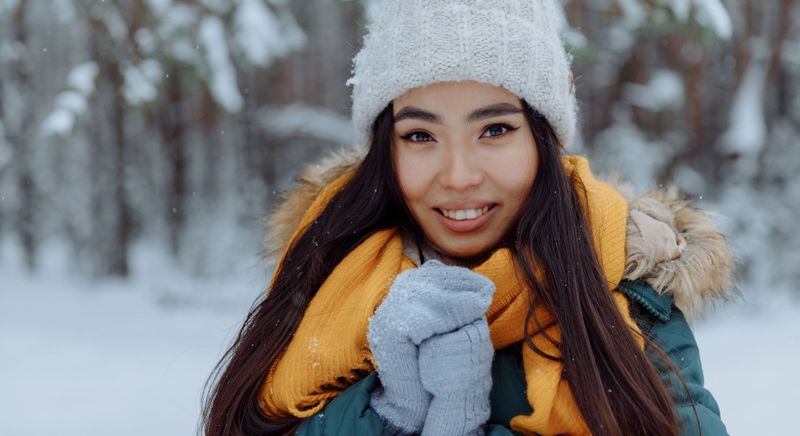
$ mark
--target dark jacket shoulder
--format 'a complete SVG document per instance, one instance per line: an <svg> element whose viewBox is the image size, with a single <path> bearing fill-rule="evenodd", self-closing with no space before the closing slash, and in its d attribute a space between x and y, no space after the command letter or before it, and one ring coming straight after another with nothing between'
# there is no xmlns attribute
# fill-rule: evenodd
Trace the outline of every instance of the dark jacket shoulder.
<svg viewBox="0 0 800 436"><path fill-rule="evenodd" d="M618 289L629 298L631 314L642 332L647 337L646 352L649 358L656 368L673 402L681 427L681 435L728 435L727 430L721 419L720 409L712 394L705 388L703 372L699 350L692 330L683 313L674 303L672 295L668 293L658 293L644 281L623 281Z"/></svg>

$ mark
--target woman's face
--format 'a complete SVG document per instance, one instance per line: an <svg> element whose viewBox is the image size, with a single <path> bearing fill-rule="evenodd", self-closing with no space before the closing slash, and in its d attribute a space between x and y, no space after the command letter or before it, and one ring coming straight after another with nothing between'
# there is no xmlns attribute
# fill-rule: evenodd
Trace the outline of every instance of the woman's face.
<svg viewBox="0 0 800 436"><path fill-rule="evenodd" d="M471 81L439 83L411 90L393 101L394 127L392 155L401 191L414 218L429 241L445 254L455 257L471 257L483 254L495 247L519 218L522 205L534 182L538 166L536 144L519 98L503 88Z"/></svg>

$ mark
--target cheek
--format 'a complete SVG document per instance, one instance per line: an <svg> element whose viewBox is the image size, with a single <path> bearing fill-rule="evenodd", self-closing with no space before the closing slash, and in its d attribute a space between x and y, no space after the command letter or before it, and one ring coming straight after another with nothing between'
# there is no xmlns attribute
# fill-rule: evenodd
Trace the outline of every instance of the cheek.
<svg viewBox="0 0 800 436"><path fill-rule="evenodd" d="M413 209L416 202L423 200L426 195L429 191L436 174L436 169L433 167L430 159L420 159L411 154L399 152L395 152L393 158L398 182L404 198L410 208Z"/></svg>
<svg viewBox="0 0 800 436"><path fill-rule="evenodd" d="M524 199L530 191L535 181L536 171L535 163L530 163L532 164L517 172L512 172L507 181L507 185L510 192L513 192L514 196L520 200Z"/></svg>
<svg viewBox="0 0 800 436"><path fill-rule="evenodd" d="M526 144L518 147L510 148L504 153L497 153L491 160L487 160L487 165L491 167L492 178L508 199L512 201L521 201L525 198L532 187L535 180L538 168L538 160L534 146ZM508 170L513 167L513 171Z"/></svg>

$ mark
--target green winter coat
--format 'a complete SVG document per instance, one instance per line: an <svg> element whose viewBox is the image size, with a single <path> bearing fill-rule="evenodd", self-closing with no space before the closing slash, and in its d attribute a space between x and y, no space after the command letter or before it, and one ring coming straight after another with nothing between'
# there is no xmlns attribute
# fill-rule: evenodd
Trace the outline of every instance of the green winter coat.
<svg viewBox="0 0 800 436"><path fill-rule="evenodd" d="M631 314L644 334L667 354L678 369L688 389L688 394L677 376L669 370L651 349L645 350L658 370L673 401L681 427L681 435L727 436L727 430L721 420L718 406L710 392L705 389L699 353L693 334L682 312L673 303L673 297L669 294L659 294L643 281L623 281L619 288L631 301ZM318 414L306 420L295 434L304 436L363 435L384 435L383 426L378 414L369 407L370 392L380 383L374 371L364 379L348 388L333 400ZM525 394L525 381L521 355L522 342L518 343L496 351L492 369L493 384L490 396L491 414L486 430L488 436L507 436L520 434L510 430L509 423L514 416L532 413Z"/></svg>

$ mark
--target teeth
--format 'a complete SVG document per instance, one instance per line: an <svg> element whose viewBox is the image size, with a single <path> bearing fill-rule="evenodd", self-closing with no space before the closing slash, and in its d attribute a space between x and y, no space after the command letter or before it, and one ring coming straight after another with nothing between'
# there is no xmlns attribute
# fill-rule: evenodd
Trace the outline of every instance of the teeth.
<svg viewBox="0 0 800 436"><path fill-rule="evenodd" d="M442 213L448 218L456 220L474 219L483 215L489 210L489 205L480 209L453 210L446 210L442 209Z"/></svg>

